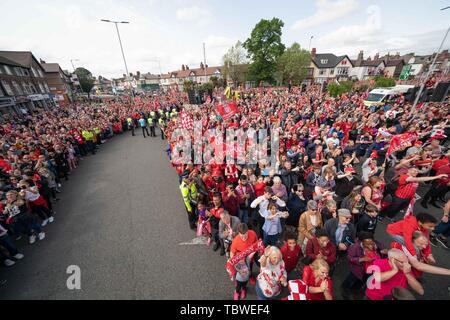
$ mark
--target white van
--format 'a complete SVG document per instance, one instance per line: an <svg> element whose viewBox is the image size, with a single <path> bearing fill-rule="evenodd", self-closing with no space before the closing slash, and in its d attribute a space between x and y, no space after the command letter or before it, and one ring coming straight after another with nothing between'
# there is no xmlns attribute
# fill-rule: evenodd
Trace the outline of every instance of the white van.
<svg viewBox="0 0 450 320"><path fill-rule="evenodd" d="M367 98L363 101L365 106L369 107L382 104L392 96L396 94L395 93L391 88L377 88L370 91L370 92Z"/></svg>
<svg viewBox="0 0 450 320"><path fill-rule="evenodd" d="M377 88L370 91L369 95L364 101L364 105L369 107L371 106L384 104L385 102L394 98L401 94L404 94L414 87L413 85L396 85L395 87L381 88Z"/></svg>

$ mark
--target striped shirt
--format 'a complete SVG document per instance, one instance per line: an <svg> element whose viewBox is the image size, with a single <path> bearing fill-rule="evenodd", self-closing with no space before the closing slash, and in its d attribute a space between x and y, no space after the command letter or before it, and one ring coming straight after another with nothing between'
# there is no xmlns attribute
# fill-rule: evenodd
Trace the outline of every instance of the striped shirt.
<svg viewBox="0 0 450 320"><path fill-rule="evenodd" d="M406 199L410 199L414 197L416 192L419 185L419 183L415 182L407 182L406 179L410 176L406 175L401 175L399 179L399 185L396 191L395 192L395 196L399 198Z"/></svg>

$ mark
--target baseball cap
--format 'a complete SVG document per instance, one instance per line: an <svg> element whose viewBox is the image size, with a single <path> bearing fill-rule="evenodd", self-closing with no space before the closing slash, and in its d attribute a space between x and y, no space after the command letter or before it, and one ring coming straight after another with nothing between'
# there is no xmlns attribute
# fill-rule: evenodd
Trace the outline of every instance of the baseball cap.
<svg viewBox="0 0 450 320"><path fill-rule="evenodd" d="M352 217L352 216L349 210L344 208L340 208L342 209L338 209L338 216L341 217Z"/></svg>

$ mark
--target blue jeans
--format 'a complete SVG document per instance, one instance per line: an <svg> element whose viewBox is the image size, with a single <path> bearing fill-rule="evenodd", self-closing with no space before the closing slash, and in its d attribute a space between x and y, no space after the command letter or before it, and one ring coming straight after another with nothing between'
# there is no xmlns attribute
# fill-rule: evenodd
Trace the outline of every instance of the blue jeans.
<svg viewBox="0 0 450 320"><path fill-rule="evenodd" d="M268 298L263 294L262 290L259 286L257 279L256 281L255 290L257 295L257 299L260 300L269 300L269 298Z"/></svg>
<svg viewBox="0 0 450 320"><path fill-rule="evenodd" d="M267 245L274 246L278 243L277 242L279 237L279 234L272 235L268 235L264 230L263 237L263 242L265 247L269 246Z"/></svg>
<svg viewBox="0 0 450 320"><path fill-rule="evenodd" d="M238 215L239 218L242 223L248 224L249 220L249 210L247 209L243 209L239 208Z"/></svg>
<svg viewBox="0 0 450 320"><path fill-rule="evenodd" d="M433 232L436 235L441 235L441 234L446 237L450 237L450 222L446 223L442 222L440 222L436 227Z"/></svg>

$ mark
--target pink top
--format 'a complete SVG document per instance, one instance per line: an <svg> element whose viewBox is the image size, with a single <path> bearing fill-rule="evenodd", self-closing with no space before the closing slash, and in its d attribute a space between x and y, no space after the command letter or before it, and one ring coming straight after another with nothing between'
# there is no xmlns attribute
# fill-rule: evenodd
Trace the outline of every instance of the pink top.
<svg viewBox="0 0 450 320"><path fill-rule="evenodd" d="M370 279L369 282L375 289L369 289L370 285L366 290L366 296L371 300L383 300L385 296L391 295L392 289L396 287L400 287L406 289L408 288L408 284L407 279L403 271L399 270L392 278L386 281L380 283L378 290L377 286L374 282L374 280ZM381 272L386 272L392 270L392 268L389 263L388 259L379 259L373 262L373 266L379 268Z"/></svg>

